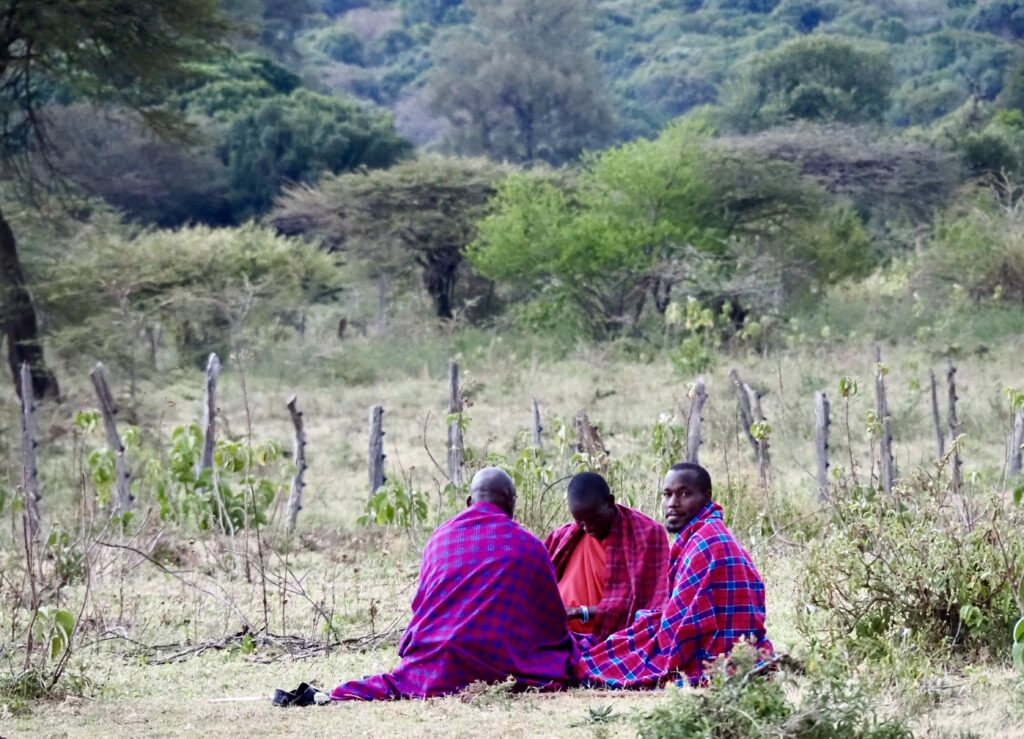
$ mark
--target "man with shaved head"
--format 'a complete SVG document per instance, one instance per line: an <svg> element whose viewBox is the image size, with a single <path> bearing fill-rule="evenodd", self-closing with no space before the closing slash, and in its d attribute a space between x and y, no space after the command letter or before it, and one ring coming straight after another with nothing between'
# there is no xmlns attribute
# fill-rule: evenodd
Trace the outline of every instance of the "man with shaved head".
<svg viewBox="0 0 1024 739"><path fill-rule="evenodd" d="M713 500L710 474L700 465L686 463L673 466L664 477L662 498L666 527L674 538L670 550L671 595L661 610L643 614L629 627L584 651L576 669L576 676L585 684L622 688L654 688L671 681L702 684L706 663L730 651L736 642L746 638L767 657L773 649L765 630L765 586L749 554L723 524L721 507Z"/></svg>
<svg viewBox="0 0 1024 739"><path fill-rule="evenodd" d="M493 466L480 471L473 477L466 510L439 526L424 548L418 589L412 603L413 616L399 646L400 664L393 672L344 683L331 692L333 700L379 700L441 696L455 693L475 681L500 682L512 676L519 688L558 689L566 685L572 663L579 657L569 631L552 564L542 543L512 520L516 501L516 488L509 474Z"/></svg>
<svg viewBox="0 0 1024 739"><path fill-rule="evenodd" d="M594 472L584 472L574 476L569 482L567 494L568 510L574 521L555 530L547 537L545 544L553 560L561 594L572 630L601 639L628 626L638 610L660 609L668 595L668 541L663 526L642 513L616 503L605 478Z"/></svg>

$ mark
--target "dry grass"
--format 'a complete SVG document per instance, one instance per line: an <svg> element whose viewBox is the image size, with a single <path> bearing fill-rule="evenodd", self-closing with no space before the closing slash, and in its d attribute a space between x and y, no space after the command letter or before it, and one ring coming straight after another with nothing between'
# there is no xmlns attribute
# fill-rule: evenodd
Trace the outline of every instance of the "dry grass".
<svg viewBox="0 0 1024 739"><path fill-rule="evenodd" d="M344 636L360 636L406 618L416 582L417 543L403 535L373 536L352 530L366 498L366 413L371 404L384 405L388 461L430 492L444 481L422 445L425 417L427 442L435 457L443 462L446 383L443 363L433 351L418 372L393 372L382 366L379 380L353 386L329 378L347 353L369 349L372 340L358 338L338 347L312 335L303 345L288 339L272 349L272 358L249 359L248 396L242 394L238 362L230 363L221 384L220 406L226 434L245 435L247 399L256 438L291 439L285 399L297 391L309 438L309 486L299 524L301 541L286 561L308 598L269 588L270 631L322 636L322 621L312 603L334 614ZM393 647L298 661L285 656L265 665L270 653L215 652L176 665L148 665L118 639L78 648L71 671L83 670L96 684L85 696L30 706L28 715L0 715L1 736L197 736L201 735L492 736L592 736L595 727L583 724L588 707L612 703L620 715L658 699L648 694L610 698L583 691L552 697L528 696L473 703L452 699L283 711L262 703L210 704L209 696L264 695L307 679L327 688L344 679L390 668L397 659ZM468 444L479 450L508 453L528 427L531 396L539 399L548 433L583 407L600 426L608 446L617 460L644 451L659 414L685 416L688 384L663 361L619 357L614 348L584 350L562 358L524 357L499 340L479 342L461 356L472 398ZM850 411L854 452L862 478L869 473L864 417L873 404L871 347L838 345L798 348L766 358L749 354L726 359L706 374L709 393L702 458L718 483L755 480L755 465L735 422L735 402L725 374L731 366L766 392L765 411L772 425L772 486L776 500L810 511L813 498L812 392L824 388L833 400L833 463L849 467L842 404L834 392L840 375L858 376L861 390ZM238 630L241 623L231 609L127 553L96 553L97 578L82 643L116 633L146 644L210 640ZM938 685L896 690L888 701L914 710L917 728L925 735L953 736L963 728L985 737L1012 736L1024 719L1024 700L1018 677L1001 668L980 667ZM1008 418L1002 389L1023 384L1017 362L1024 345L1023 336L988 354L959 359L960 413L967 439L965 455L968 480L987 485L999 484ZM927 367L944 376L941 361L921 349L883 348L900 469L931 463L934 445L927 393ZM94 405L83 375L65 382L69 403L43 410L41 460L45 515L74 520L69 487L70 416L74 408ZM259 622L263 614L260 584L216 567L239 542L178 536L170 530L162 535L179 557L182 571ZM801 550L769 542L749 542L768 584L769 632L778 647L800 650L804 645L794 629ZM199 417L201 373L175 372L144 388L137 407L148 440L166 436L172 426ZM15 402L8 397L3 416L8 481L16 479ZM265 566L272 583L288 577L283 556L272 555ZM629 723L610 723L608 736L630 736ZM5 526L1 549L13 557L9 528ZM657 481L653 466L644 481L655 497ZM76 604L81 591L70 590L63 599Z"/></svg>

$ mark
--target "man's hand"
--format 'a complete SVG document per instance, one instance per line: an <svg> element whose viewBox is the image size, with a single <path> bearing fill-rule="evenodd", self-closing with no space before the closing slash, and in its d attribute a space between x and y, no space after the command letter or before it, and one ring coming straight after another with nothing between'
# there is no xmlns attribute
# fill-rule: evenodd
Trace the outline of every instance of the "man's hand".
<svg viewBox="0 0 1024 739"><path fill-rule="evenodd" d="M582 620L583 616L583 606L566 608L567 619L571 621L574 620ZM593 620L598 612L598 606L586 606L588 614L588 621Z"/></svg>

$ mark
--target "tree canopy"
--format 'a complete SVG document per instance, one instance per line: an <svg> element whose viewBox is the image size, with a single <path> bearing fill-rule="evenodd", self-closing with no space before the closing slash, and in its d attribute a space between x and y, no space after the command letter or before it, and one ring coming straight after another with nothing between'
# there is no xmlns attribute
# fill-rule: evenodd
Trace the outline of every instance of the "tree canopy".
<svg viewBox="0 0 1024 739"><path fill-rule="evenodd" d="M499 3L471 0L466 5L474 14L470 25L450 32L435 41L435 70L429 82L433 108L450 121L452 145L461 154L487 154L497 159L518 162L540 159L558 164L601 142L610 131L612 114L590 46L585 9L583 0L505 0Z"/></svg>

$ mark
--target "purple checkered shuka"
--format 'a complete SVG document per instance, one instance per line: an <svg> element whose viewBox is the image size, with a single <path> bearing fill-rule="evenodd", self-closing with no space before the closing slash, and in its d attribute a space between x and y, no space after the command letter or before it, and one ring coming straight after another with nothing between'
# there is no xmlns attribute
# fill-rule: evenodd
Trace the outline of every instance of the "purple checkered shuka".
<svg viewBox="0 0 1024 739"><path fill-rule="evenodd" d="M413 617L399 645L400 663L394 671L340 684L332 693L333 700L381 700L440 696L455 693L475 681L500 682L512 675L520 686L556 691L567 684L570 666L579 657L570 635L551 560L543 544L492 503L477 503L437 528L424 548L418 589L412 604Z"/></svg>

